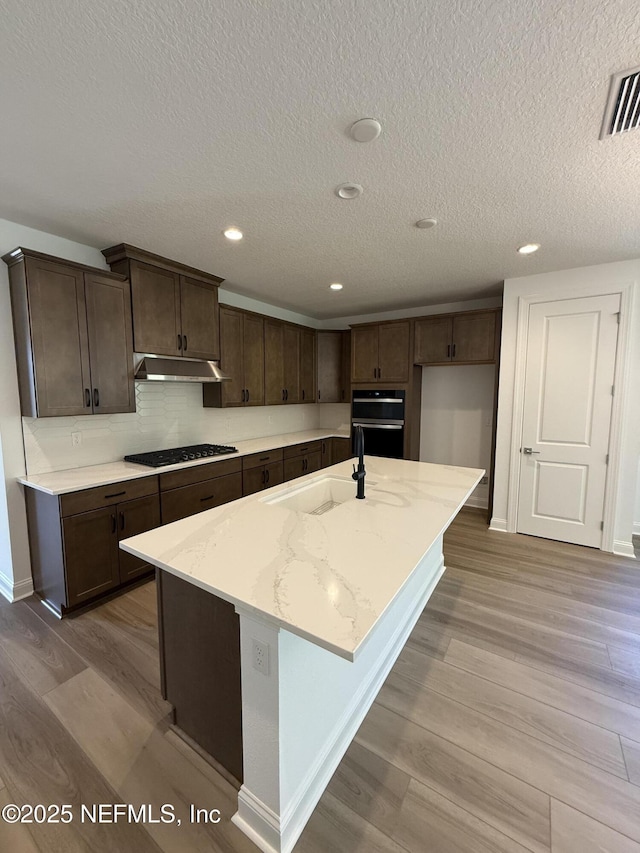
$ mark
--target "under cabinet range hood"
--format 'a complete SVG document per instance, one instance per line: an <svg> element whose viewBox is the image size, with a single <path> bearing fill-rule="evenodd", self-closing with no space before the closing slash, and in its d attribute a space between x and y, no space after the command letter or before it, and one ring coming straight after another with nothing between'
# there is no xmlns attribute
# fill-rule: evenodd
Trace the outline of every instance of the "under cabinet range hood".
<svg viewBox="0 0 640 853"><path fill-rule="evenodd" d="M136 381L169 381L206 383L230 381L231 377L227 376L220 368L218 362L212 361L170 357L135 353L134 358L135 372L134 377Z"/></svg>

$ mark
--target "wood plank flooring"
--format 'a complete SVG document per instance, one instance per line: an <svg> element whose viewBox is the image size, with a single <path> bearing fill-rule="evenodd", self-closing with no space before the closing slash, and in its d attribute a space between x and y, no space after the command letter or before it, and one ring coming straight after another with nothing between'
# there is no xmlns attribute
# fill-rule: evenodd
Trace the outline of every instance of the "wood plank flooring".
<svg viewBox="0 0 640 853"><path fill-rule="evenodd" d="M445 536L446 573L297 844L296 853L634 853L640 853L640 563L561 543L487 531L482 512L463 511ZM170 707L159 695L155 588L152 582L77 618L58 621L35 598L10 605L0 598L0 807L10 803L72 804L76 816L72 824L0 824L0 850L15 853L135 853L139 851L253 853L258 849L229 821L237 805L235 789L170 729ZM97 803L147 804L158 821L162 804L172 804L182 824L80 821L80 806ZM220 823L190 823L188 805L221 811Z"/></svg>

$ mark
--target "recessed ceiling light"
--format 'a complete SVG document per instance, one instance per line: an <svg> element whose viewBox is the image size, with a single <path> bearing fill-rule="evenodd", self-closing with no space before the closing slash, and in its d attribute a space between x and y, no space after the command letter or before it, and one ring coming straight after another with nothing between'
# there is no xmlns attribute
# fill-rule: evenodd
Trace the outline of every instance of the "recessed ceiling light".
<svg viewBox="0 0 640 853"><path fill-rule="evenodd" d="M418 220L415 224L417 228L422 229L428 229L434 227L437 223L437 219L433 218L426 218Z"/></svg>
<svg viewBox="0 0 640 853"><path fill-rule="evenodd" d="M531 244L526 244L519 247L517 251L521 254L526 255L531 254L535 252L540 248L540 244L534 243L529 243Z"/></svg>
<svg viewBox="0 0 640 853"><path fill-rule="evenodd" d="M343 199L353 199L359 197L363 191L363 186L354 183L348 182L340 185L335 189L336 195Z"/></svg>
<svg viewBox="0 0 640 853"><path fill-rule="evenodd" d="M350 133L353 139L360 143L367 143L372 141L380 135L382 127L379 121L371 118L365 118L357 121L350 127Z"/></svg>
<svg viewBox="0 0 640 853"><path fill-rule="evenodd" d="M223 232L225 237L230 240L235 241L241 240L243 238L243 234L237 227L232 227L227 229Z"/></svg>
<svg viewBox="0 0 640 853"><path fill-rule="evenodd" d="M343 289L343 285L340 283L331 283L329 288L335 291L338 291Z"/></svg>

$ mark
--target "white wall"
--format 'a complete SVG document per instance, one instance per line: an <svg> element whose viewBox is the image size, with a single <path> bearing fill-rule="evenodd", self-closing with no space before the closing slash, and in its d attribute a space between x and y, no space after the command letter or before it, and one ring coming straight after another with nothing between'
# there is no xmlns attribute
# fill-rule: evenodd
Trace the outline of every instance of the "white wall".
<svg viewBox="0 0 640 853"><path fill-rule="evenodd" d="M491 450L491 440L495 370L495 365L457 365L426 367L422 368L422 383L420 461L444 464L483 468L489 473ZM479 485L466 504L486 508L488 499L488 486Z"/></svg>
<svg viewBox="0 0 640 853"><path fill-rule="evenodd" d="M640 449L640 295L640 259L505 280L504 292L497 434L495 486L492 528L515 531L515 520L513 513L509 514L509 485L511 458L511 439L513 419L513 398L517 360L522 354L522 341L517 340L518 307L520 298L559 299L619 292L630 294L631 305L627 319L629 335L626 351L627 374L625 385L617 389L623 404L622 425L619 459L611 462L619 471L619 479L614 498L614 547L621 553L632 553L631 540L636 504L638 469Z"/></svg>

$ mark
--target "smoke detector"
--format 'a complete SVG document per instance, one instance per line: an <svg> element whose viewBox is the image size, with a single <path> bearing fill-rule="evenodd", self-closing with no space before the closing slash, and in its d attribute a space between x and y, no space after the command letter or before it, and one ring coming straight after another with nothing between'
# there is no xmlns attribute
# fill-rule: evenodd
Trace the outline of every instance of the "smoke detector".
<svg viewBox="0 0 640 853"><path fill-rule="evenodd" d="M631 70L620 72L612 76L600 137L602 139L632 130L640 128L640 67Z"/></svg>

